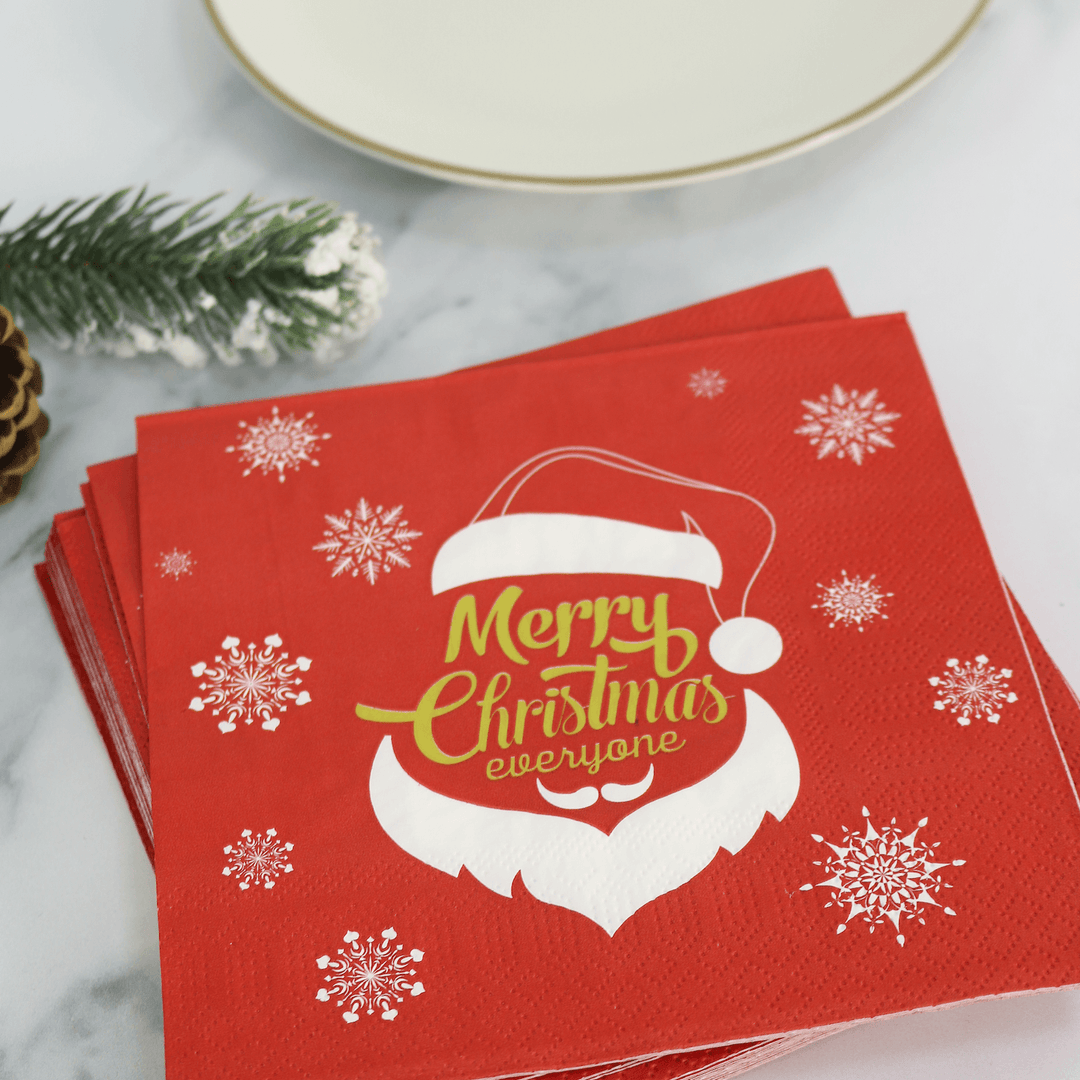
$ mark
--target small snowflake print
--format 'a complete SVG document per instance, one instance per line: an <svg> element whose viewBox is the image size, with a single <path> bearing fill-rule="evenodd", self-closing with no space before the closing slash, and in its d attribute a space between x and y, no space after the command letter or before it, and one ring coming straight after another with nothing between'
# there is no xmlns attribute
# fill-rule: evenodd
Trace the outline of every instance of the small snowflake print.
<svg viewBox="0 0 1080 1080"><path fill-rule="evenodd" d="M209 708L213 716L225 715L217 727L224 733L235 731L239 720L249 726L258 719L263 730L275 731L290 703L303 706L312 700L307 690L295 690L304 680L295 673L308 671L312 661L303 655L290 662L288 652L278 652L283 642L279 635L273 634L264 638L264 647L260 649L253 643L241 650L239 638L226 636L221 646L227 653L215 656L213 664L199 662L191 667L192 676L203 680L198 687L202 694L191 699L188 708L199 713Z"/></svg>
<svg viewBox="0 0 1080 1080"><path fill-rule="evenodd" d="M847 457L858 465L862 464L866 456L883 447L893 448L895 444L887 437L892 431L892 422L900 418L901 414L887 411L885 405L877 400L877 389L862 393L856 390L847 391L835 384L831 394L822 394L817 401L803 400L802 404L809 410L803 415L804 424L795 430L796 434L808 436L811 445L816 447L818 460L834 454L839 459Z"/></svg>
<svg viewBox="0 0 1080 1080"><path fill-rule="evenodd" d="M811 609L821 609L826 617L831 619L830 629L840 624L848 626L853 625L862 633L864 623L870 623L877 617L888 620L888 615L884 614L885 601L895 594L882 592L874 584L875 574L864 580L857 575L849 578L845 569L840 579L834 579L827 587L818 582L818 588L822 590L818 598L819 602L811 605Z"/></svg>
<svg viewBox="0 0 1080 1080"><path fill-rule="evenodd" d="M196 562L193 558L190 551L180 551L177 547L169 552L161 552L159 560L155 565L159 571L162 578L171 577L175 580L179 580L182 576L190 575Z"/></svg>
<svg viewBox="0 0 1080 1080"><path fill-rule="evenodd" d="M272 828L264 833L254 833L249 829L243 830L239 842L224 846L223 852L229 857L229 861L222 871L223 875L236 881L241 891L247 891L252 884L261 885L268 890L274 888L276 880L283 874L293 873L293 867L288 857L294 846L291 842L282 842L277 839L277 831Z"/></svg>
<svg viewBox="0 0 1080 1080"><path fill-rule="evenodd" d="M886 922L891 923L901 948L905 942L900 923L915 920L923 926L928 909L937 908L950 917L957 914L952 908L938 902L942 891L954 887L942 879L942 871L949 866L963 866L966 860L942 861L937 852L941 841L929 846L918 839L918 832L928 824L928 818L922 818L915 829L905 835L894 817L889 825L876 829L871 822L868 809L863 806L864 832L850 832L845 825L841 842L834 844L818 834L811 834L814 841L830 849L831 854L823 861L814 861L825 880L803 884L799 891L808 892L820 887L829 890L830 900L823 907L835 907L843 917L835 932L842 935L856 917L869 926L869 934Z"/></svg>
<svg viewBox="0 0 1080 1080"><path fill-rule="evenodd" d="M326 561L333 563L331 577L349 574L353 577L361 575L373 586L380 574L397 568L410 568L410 563L406 553L412 550L412 541L422 536L421 532L411 528L402 516L403 506L385 509L380 505L373 507L362 497L355 511L347 509L340 515L324 515L329 528L323 532L324 539L313 547L314 551L325 553Z"/></svg>
<svg viewBox="0 0 1080 1080"><path fill-rule="evenodd" d="M990 667L987 655L979 655L974 659L961 665L957 657L946 660L946 670L942 675L928 678L929 684L937 690L937 700L933 702L935 710L950 712L961 726L969 726L973 717L982 715L989 723L997 724L1000 720L1000 708L1004 704L1017 702L1017 695L1008 688L1013 673L1011 669Z"/></svg>
<svg viewBox="0 0 1080 1080"><path fill-rule="evenodd" d="M329 433L319 433L311 411L299 419L292 414L282 417L277 406L273 406L270 418L259 418L254 424L239 421L240 435L235 444L225 448L227 453L238 453L246 467L243 476L247 476L259 468L264 476L275 471L280 482L285 482L285 469L298 470L303 462L318 467L319 462L315 455L319 443L331 437Z"/></svg>
<svg viewBox="0 0 1080 1080"><path fill-rule="evenodd" d="M688 387L695 397L704 398L708 400L712 400L724 392L728 380L721 376L719 371L703 367L698 371L691 374L689 380Z"/></svg>
<svg viewBox="0 0 1080 1080"><path fill-rule="evenodd" d="M392 1021L398 1016L397 1004L403 1003L406 995L416 997L426 992L423 982L413 978L417 973L413 965L424 960L424 952L415 948L406 953L402 944L393 944L397 931L391 927L382 931L379 940L372 937L361 943L357 931L350 931L344 935L345 949L337 948L337 959L324 954L315 961L319 969L329 973L323 978L327 985L317 991L316 997L319 1002L334 1002L337 1008L345 1007L341 1015L347 1024L356 1023L362 1010L371 1016L378 1010L383 1020Z"/></svg>

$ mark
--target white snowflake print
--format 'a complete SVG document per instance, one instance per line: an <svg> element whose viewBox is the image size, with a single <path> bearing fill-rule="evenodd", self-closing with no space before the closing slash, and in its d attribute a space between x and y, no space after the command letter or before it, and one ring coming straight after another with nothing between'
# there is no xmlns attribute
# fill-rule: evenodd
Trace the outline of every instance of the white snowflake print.
<svg viewBox="0 0 1080 1080"><path fill-rule="evenodd" d="M210 707L214 716L226 713L217 726L224 733L235 731L239 720L249 725L259 719L264 730L275 730L290 701L303 706L311 700L309 691L293 689L303 683L296 671L307 672L312 661L303 655L290 662L288 652L276 652L283 645L280 636L273 634L264 638L264 648L260 649L252 642L245 651L239 648L240 642L236 637L226 637L221 646L228 654L215 656L213 666L201 661L191 667L192 676L204 679L198 686L203 695L194 697L188 708L199 713Z"/></svg>
<svg viewBox="0 0 1080 1080"><path fill-rule="evenodd" d="M864 833L851 833L843 826L845 836L840 844L834 844L813 833L812 838L832 851L824 862L815 861L813 865L821 867L825 880L801 885L801 891L810 891L817 887L829 889L831 898L824 908L836 907L847 914L836 930L837 934L845 932L849 923L859 916L869 927L870 934L887 920L897 933L896 940L903 947L906 936L900 932L900 922L918 919L919 925L925 925L924 915L929 907L938 908L951 917L957 914L951 907L941 905L936 897L953 886L942 880L940 871L949 866L963 866L966 860L941 861L936 850L941 844L928 845L917 839L918 831L927 825L928 819L923 817L916 828L905 836L893 817L891 824L878 830L871 824L868 808L862 807L862 815L866 820Z"/></svg>
<svg viewBox="0 0 1080 1080"><path fill-rule="evenodd" d="M961 664L957 658L946 660L946 673L928 678L930 685L938 689L934 709L941 711L948 710L957 717L958 725L969 726L973 716L983 715L989 723L997 724L1000 720L1000 706L1017 701L1017 695L1007 688L1013 673L1011 669L988 666L988 656L979 654L974 661Z"/></svg>
<svg viewBox="0 0 1080 1080"><path fill-rule="evenodd" d="M282 418L277 407L273 406L270 419L260 417L253 425L240 420L241 436L235 445L225 447L228 453L238 452L247 467L242 475L246 477L259 467L264 475L276 470L280 482L285 482L285 469L298 470L303 461L317 467L320 463L314 456L319 442L330 438L330 433L318 433L310 412L298 420L292 413Z"/></svg>
<svg viewBox="0 0 1080 1080"><path fill-rule="evenodd" d="M704 368L691 374L689 380L688 387L695 397L702 397L711 400L723 393L728 380L721 376L720 371Z"/></svg>
<svg viewBox="0 0 1080 1080"><path fill-rule="evenodd" d="M171 576L176 580L185 575L190 575L196 562L192 557L190 551L181 551L175 547L171 552L161 552L159 560L155 565L159 570L162 578Z"/></svg>
<svg viewBox="0 0 1080 1080"><path fill-rule="evenodd" d="M829 624L831 629L839 623L856 626L860 633L863 629L863 622L872 622L875 617L889 618L883 611L885 600L895 594L881 592L874 584L875 574L864 580L857 575L849 579L846 570L841 570L841 579L834 579L827 587L818 582L818 588L822 590L817 604L812 604L811 609L820 609L833 621Z"/></svg>
<svg viewBox="0 0 1080 1080"><path fill-rule="evenodd" d="M260 884L266 889L274 889L275 881L282 874L293 873L293 866L288 860L288 853L292 851L294 845L290 842L281 843L277 838L277 831L272 828L264 833L254 833L249 829L243 830L239 841L235 844L226 845L223 850L230 858L222 873L236 881L242 891L248 890L252 884Z"/></svg>
<svg viewBox="0 0 1080 1080"><path fill-rule="evenodd" d="M847 457L861 466L866 454L874 453L878 447L895 447L887 436L893 430L891 424L902 414L888 412L884 404L878 401L876 388L861 394L856 390L847 391L835 384L831 394L822 394L817 401L803 400L802 404L809 410L803 415L804 424L795 430L796 434L809 436L811 445L816 446L818 460L834 454L840 459Z"/></svg>
<svg viewBox="0 0 1080 1080"><path fill-rule="evenodd" d="M326 987L320 988L316 996L320 1002L335 1001L336 1007L345 1007L342 1015L346 1023L356 1022L362 1009L370 1016L378 1009L383 1020L393 1021L399 1013L392 1003L403 1003L406 992L414 998L426 991L423 982L412 978L417 972L411 965L424 960L424 953L416 948L407 953L401 944L392 944L397 935L396 929L391 927L383 930L378 941L371 937L361 944L358 932L350 931L343 936L347 948L337 950L337 960L325 955L316 960L318 968L329 972L325 977Z"/></svg>
<svg viewBox="0 0 1080 1080"><path fill-rule="evenodd" d="M324 531L324 539L312 548L316 551L325 552L327 561L333 563L332 577L347 573L354 577L361 574L373 585L381 572L388 572L395 567L406 568L410 566L406 553L411 551L411 542L423 534L409 527L408 522L401 517L403 506L385 509L380 504L373 509L366 499L361 498L355 511L347 509L340 515L324 515L330 528Z"/></svg>

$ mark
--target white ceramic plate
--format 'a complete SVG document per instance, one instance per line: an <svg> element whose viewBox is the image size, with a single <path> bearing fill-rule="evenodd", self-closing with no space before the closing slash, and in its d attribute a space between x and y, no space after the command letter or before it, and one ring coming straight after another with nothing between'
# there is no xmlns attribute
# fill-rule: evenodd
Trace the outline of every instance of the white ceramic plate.
<svg viewBox="0 0 1080 1080"><path fill-rule="evenodd" d="M668 185L742 169L803 150L846 131L901 100L939 71L974 25L989 0L440 0L204 0L220 33L245 69L274 99L326 133L374 155L435 176L479 184L540 189L604 189Z"/></svg>

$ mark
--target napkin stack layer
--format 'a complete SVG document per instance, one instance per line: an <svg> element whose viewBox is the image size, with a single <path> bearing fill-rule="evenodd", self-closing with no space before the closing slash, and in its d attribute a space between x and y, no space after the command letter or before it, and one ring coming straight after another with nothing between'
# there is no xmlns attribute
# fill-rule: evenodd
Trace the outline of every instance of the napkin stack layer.
<svg viewBox="0 0 1080 1080"><path fill-rule="evenodd" d="M1075 840L1080 838L1080 705L994 568L913 340L902 316L852 320L831 274L823 269L443 378L141 418L138 455L90 466L81 508L57 516L37 575L158 877L167 1068L178 1077L249 1076L277 1067L311 1076L726 1078L870 1017L1076 984Z"/></svg>

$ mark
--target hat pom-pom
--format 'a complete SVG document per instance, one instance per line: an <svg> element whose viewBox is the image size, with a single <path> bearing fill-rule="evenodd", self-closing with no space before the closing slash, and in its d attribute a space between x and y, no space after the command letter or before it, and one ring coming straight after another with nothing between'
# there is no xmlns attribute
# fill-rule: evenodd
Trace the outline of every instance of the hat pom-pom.
<svg viewBox="0 0 1080 1080"><path fill-rule="evenodd" d="M742 675L759 673L773 666L781 656L783 645L781 635L771 624L759 619L744 616L729 619L717 628L710 637L709 650L713 659L721 668L732 673Z"/></svg>

